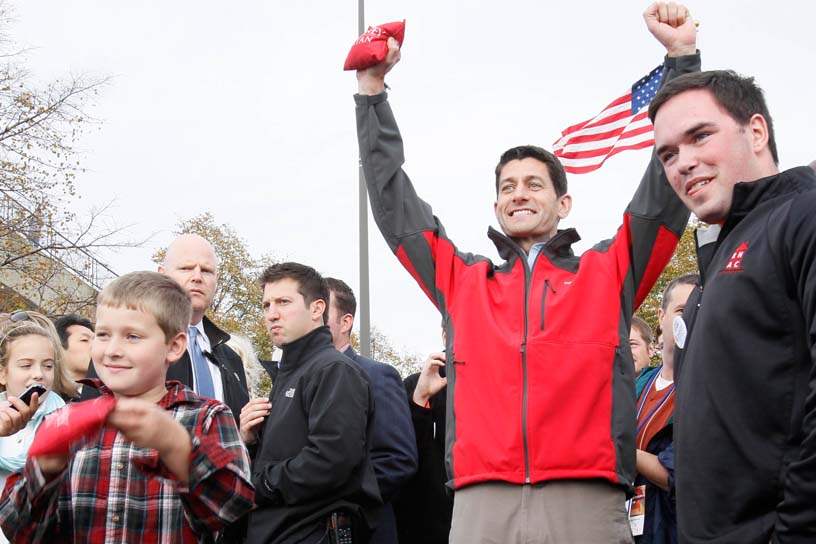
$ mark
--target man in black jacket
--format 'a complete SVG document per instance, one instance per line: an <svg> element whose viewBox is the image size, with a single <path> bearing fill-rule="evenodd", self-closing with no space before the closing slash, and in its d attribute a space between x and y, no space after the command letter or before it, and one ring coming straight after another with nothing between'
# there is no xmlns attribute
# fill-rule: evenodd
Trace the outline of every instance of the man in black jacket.
<svg viewBox="0 0 816 544"><path fill-rule="evenodd" d="M666 85L651 103L649 113L654 123L657 154L664 166L668 180L681 199L701 220L714 225L697 239L712 242L699 252L703 286L690 296L683 317L675 320L673 330L677 346L677 404L675 412L676 489L679 541L688 543L709 542L750 544L816 542L816 302L816 172L805 166L780 172L772 122L761 91L752 80L724 70L680 76Z"/></svg>
<svg viewBox="0 0 816 544"><path fill-rule="evenodd" d="M245 372L241 358L225 343L231 336L216 326L204 315L213 302L218 280L218 261L213 246L203 237L193 234L183 234L172 242L158 271L172 278L182 286L191 298L193 312L188 330L189 340L188 349L182 357L168 369L167 379L179 381L199 394L224 402L232 410L237 422L240 412L249 399ZM81 400L98 396L97 391L91 387L83 387ZM89 379L97 377L92 364L88 372Z"/></svg>
<svg viewBox="0 0 816 544"><path fill-rule="evenodd" d="M446 544L449 540L453 507L453 492L446 487L447 478L445 464L447 380L444 376L445 353L434 353L429 356L420 372L408 376L404 382L416 439L419 463L417 473L404 487L394 505L397 521L399 544Z"/></svg>
<svg viewBox="0 0 816 544"><path fill-rule="evenodd" d="M247 543L327 543L350 532L355 543L366 542L381 503L377 482L370 459L374 406L367 377L358 366L334 348L330 330L325 324L329 295L326 282L313 268L296 263L280 263L267 268L261 276L265 320L273 344L282 348L283 354L268 403L250 402L241 415L241 435L248 444L256 440L255 431L263 424L253 470L257 509L250 514Z"/></svg>
<svg viewBox="0 0 816 544"><path fill-rule="evenodd" d="M398 496L404 484L415 474L417 467L417 453L414 434L405 391L399 374L394 367L360 355L351 347L351 336L356 310L356 298L350 287L343 281L335 278L327 278L330 295L328 322L335 348L357 364L366 374L370 381L376 414L374 421L371 452L371 460L384 504L377 522L377 527L371 538L372 544L396 544L398 540L396 521L391 501Z"/></svg>

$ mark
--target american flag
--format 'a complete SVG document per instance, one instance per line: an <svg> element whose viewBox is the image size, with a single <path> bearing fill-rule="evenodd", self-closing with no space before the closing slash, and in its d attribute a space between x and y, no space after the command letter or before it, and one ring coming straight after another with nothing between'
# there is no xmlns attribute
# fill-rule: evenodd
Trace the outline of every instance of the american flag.
<svg viewBox="0 0 816 544"><path fill-rule="evenodd" d="M560 139L554 143L554 154L561 160L566 172L578 174L591 172L601 167L606 159L622 151L646 148L654 144L653 126L648 117L647 107L659 88L664 74L664 68L662 64L634 84L627 93L613 101L594 118L571 126L564 130Z"/></svg>

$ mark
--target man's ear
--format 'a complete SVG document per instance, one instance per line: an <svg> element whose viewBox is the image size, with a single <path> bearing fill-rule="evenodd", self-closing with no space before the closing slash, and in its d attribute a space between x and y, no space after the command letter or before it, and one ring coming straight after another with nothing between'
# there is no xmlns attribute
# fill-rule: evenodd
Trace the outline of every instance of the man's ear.
<svg viewBox="0 0 816 544"><path fill-rule="evenodd" d="M317 299L311 303L310 308L311 317L312 321L322 321L325 326L327 324L323 318L324 314L326 310L326 302L322 299Z"/></svg>
<svg viewBox="0 0 816 544"><path fill-rule="evenodd" d="M186 332L180 332L173 336L167 344L168 348L166 359L168 364L172 364L181 358L187 349L188 341L188 337Z"/></svg>
<svg viewBox="0 0 816 544"><path fill-rule="evenodd" d="M767 121L762 114L753 114L749 120L747 126L751 139L752 150L758 155L764 149L768 148L769 137L769 133Z"/></svg>
<svg viewBox="0 0 816 544"><path fill-rule="evenodd" d="M341 334L350 335L353 327L354 320L354 316L350 314L344 314L341 319Z"/></svg>
<svg viewBox="0 0 816 544"><path fill-rule="evenodd" d="M572 204L572 198L570 194L565 194L558 198L558 215L559 219L565 219L569 214L571 210Z"/></svg>

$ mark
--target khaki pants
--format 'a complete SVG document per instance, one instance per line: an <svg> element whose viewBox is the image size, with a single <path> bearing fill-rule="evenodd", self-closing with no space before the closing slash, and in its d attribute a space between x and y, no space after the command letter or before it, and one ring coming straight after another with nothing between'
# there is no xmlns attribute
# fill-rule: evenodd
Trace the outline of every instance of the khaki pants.
<svg viewBox="0 0 816 544"><path fill-rule="evenodd" d="M499 482L488 482L463 488L455 492L452 525L449 543L454 544L473 544L477 543L504 544L620 544L633 542L625 507L625 495L623 490L604 480L559 480L535 485L517 485Z"/></svg>

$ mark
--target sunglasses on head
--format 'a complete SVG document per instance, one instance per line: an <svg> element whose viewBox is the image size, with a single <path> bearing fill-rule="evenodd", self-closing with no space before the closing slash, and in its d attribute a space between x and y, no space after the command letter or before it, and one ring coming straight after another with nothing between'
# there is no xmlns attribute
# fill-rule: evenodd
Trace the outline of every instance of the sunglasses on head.
<svg viewBox="0 0 816 544"><path fill-rule="evenodd" d="M26 321L33 321L32 317L31 317L27 311L23 310L16 310L9 315L9 321L16 323Z"/></svg>

